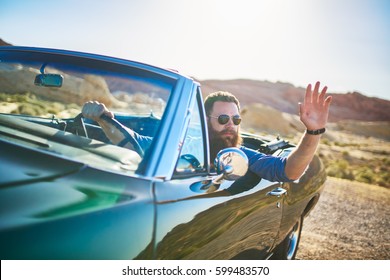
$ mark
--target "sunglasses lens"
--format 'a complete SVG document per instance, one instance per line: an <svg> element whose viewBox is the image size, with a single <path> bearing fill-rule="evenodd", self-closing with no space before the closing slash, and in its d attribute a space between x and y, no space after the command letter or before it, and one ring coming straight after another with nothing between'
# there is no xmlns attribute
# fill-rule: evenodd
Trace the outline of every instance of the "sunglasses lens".
<svg viewBox="0 0 390 280"><path fill-rule="evenodd" d="M226 122L227 124L230 118L228 115L220 115L218 118L218 122L222 125L226 124Z"/></svg>
<svg viewBox="0 0 390 280"><path fill-rule="evenodd" d="M240 116L236 115L234 116L233 117L233 122L235 125L239 125L241 123L241 119Z"/></svg>

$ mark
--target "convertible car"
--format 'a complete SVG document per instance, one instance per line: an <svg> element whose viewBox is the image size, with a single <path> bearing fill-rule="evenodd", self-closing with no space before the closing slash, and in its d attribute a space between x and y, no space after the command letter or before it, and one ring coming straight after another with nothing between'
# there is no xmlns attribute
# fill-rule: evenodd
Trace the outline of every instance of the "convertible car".
<svg viewBox="0 0 390 280"><path fill-rule="evenodd" d="M221 150L215 159L210 159L207 128L200 84L191 78L174 71L132 61L92 54L60 50L10 46L0 47L0 259L104 259L108 260L127 259L293 259L297 251L304 217L313 209L319 199L326 177L321 160L316 156L298 181L286 183L268 181L249 174L247 157L238 147ZM126 134L125 126L150 139L150 144L147 148L134 144L134 150L112 144L103 132L101 127L81 114L83 103L91 100L102 102L116 114L111 123ZM269 154L286 157L295 146L282 139L269 139L243 132L244 146ZM235 190L229 195L224 192L227 188Z"/></svg>

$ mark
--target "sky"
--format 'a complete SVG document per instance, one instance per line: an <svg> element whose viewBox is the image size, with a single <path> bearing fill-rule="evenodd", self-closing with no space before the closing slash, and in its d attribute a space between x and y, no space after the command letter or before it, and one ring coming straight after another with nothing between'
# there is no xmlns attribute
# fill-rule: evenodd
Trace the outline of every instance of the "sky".
<svg viewBox="0 0 390 280"><path fill-rule="evenodd" d="M390 0L180 0L32 0L0 0L0 38L14 45L55 48L89 52L129 59L167 68L172 68L200 80L213 79L248 79L286 82L301 87L319 81L328 86L330 93L343 93L357 91L365 95L390 100Z"/></svg>

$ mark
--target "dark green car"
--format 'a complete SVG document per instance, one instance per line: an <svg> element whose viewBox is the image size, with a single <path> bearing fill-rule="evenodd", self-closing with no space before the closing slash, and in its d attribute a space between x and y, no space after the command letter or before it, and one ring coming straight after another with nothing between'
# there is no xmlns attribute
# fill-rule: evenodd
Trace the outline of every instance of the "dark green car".
<svg viewBox="0 0 390 280"><path fill-rule="evenodd" d="M17 47L0 47L0 259L265 259L270 258L293 259L297 251L303 219L318 201L325 178L324 168L319 158L315 157L303 176L297 181L288 184L244 177L247 160L237 149L228 149L221 152L217 159L222 171L214 171L210 166L207 128L200 85L192 79L173 71L131 61L91 54L60 50ZM130 150L111 144L98 125L80 114L82 106L88 100L99 100L116 112L115 119L122 124L151 139L148 148ZM295 147L286 141L263 139L255 135L243 134L244 146L277 155L287 155ZM219 196L218 191L234 185L242 190L231 196Z"/></svg>

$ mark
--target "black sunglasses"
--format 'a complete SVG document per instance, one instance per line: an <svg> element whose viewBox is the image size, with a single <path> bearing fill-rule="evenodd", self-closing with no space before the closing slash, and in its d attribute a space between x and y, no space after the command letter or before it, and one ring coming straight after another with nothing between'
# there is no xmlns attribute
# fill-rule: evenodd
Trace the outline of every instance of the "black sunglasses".
<svg viewBox="0 0 390 280"><path fill-rule="evenodd" d="M219 124L224 125L228 123L230 118L230 116L225 114L223 114L218 116L208 116L211 118L217 118ZM241 117L238 115L233 115L235 116L231 116L232 120L234 124L235 125L239 125L241 122Z"/></svg>

